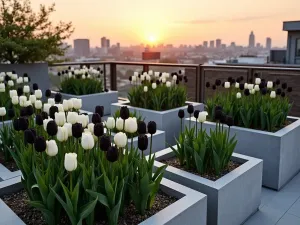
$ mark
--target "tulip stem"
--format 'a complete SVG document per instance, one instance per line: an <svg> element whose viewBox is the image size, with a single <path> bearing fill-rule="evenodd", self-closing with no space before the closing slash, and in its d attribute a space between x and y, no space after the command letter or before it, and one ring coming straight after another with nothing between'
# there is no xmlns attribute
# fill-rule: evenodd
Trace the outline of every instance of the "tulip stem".
<svg viewBox="0 0 300 225"><path fill-rule="evenodd" d="M196 119L196 138L197 136L197 123L198 123ZM202 123L201 124L202 126Z"/></svg>
<svg viewBox="0 0 300 225"><path fill-rule="evenodd" d="M43 158L43 152L41 152L41 164L42 172L44 170L43 161L44 161Z"/></svg>
<svg viewBox="0 0 300 225"><path fill-rule="evenodd" d="M189 126L189 131L191 127L191 113L190 115Z"/></svg>
<svg viewBox="0 0 300 225"><path fill-rule="evenodd" d="M2 116L2 126L4 130L4 116Z"/></svg>
<svg viewBox="0 0 300 225"><path fill-rule="evenodd" d="M133 148L133 136L132 134L131 141L131 151Z"/></svg>
<svg viewBox="0 0 300 225"><path fill-rule="evenodd" d="M72 180L72 172L70 172L70 189L71 193L73 189Z"/></svg>
<svg viewBox="0 0 300 225"><path fill-rule="evenodd" d="M151 133L150 142L150 154L149 154L151 158L152 150L152 141L153 135ZM143 151L142 150L142 152L143 152Z"/></svg>
<svg viewBox="0 0 300 225"><path fill-rule="evenodd" d="M183 131L183 119L181 119L181 134Z"/></svg>

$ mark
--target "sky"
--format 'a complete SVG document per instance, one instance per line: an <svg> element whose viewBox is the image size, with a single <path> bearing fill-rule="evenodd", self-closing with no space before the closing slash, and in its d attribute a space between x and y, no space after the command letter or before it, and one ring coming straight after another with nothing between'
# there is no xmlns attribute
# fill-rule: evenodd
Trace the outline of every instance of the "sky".
<svg viewBox="0 0 300 225"><path fill-rule="evenodd" d="M275 0L164 0L63 0L31 0L33 8L37 10L41 3L48 5L52 3L56 4L56 12L51 16L51 20L55 22L60 20L66 22L70 21L74 24L75 31L70 39L67 43L73 44L73 39L80 38L86 38L90 39L91 46L95 47L100 45L100 39L103 35L111 39L111 45L120 42L122 46L134 45L142 43L147 44L151 42L176 45L183 44L199 45L204 41L214 40L218 38L222 39L222 43L230 44L233 40L238 45L248 45L249 35L252 30L256 37L256 41L264 45L266 41L266 37L272 37L272 47L276 46L281 47L286 46L287 32L282 31L283 21L300 20L299 12L300 4L300 0L287 0L283 1Z"/></svg>

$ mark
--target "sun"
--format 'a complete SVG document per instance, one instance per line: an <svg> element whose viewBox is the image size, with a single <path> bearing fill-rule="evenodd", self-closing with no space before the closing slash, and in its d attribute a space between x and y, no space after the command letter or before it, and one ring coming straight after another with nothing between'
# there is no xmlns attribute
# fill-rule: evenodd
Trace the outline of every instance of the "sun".
<svg viewBox="0 0 300 225"><path fill-rule="evenodd" d="M154 44L157 40L156 36L154 35L149 35L148 40L151 44Z"/></svg>

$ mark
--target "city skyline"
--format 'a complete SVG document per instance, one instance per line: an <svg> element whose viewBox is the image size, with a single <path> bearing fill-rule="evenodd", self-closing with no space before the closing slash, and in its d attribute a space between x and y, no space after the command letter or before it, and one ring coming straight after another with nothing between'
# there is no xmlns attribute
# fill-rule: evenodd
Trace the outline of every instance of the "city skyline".
<svg viewBox="0 0 300 225"><path fill-rule="evenodd" d="M112 44L119 42L124 46L133 45L150 42L152 40L162 43L167 44L171 43L177 46L181 44L198 45L202 43L206 40L215 40L218 38L222 39L222 43L229 44L236 41L236 45L248 46L249 31L253 30L256 37L256 42L265 43L266 37L271 37L273 46L281 47L286 45L286 33L282 31L282 22L288 20L297 20L297 6L300 6L300 2L296 0L289 0L289 4L282 2L274 4L272 0L267 0L263 2L256 0L251 1L247 0L242 2L235 0L213 2L208 2L200 3L195 0L190 0L188 4L179 0L166 0L163 2L156 0L151 1L151 4L145 4L145 2L136 0L128 1L121 0L117 2L114 1L106 2L91 0L87 0L83 2L78 0L66 0L62 1L54 1L56 4L56 11L51 18L55 22L60 20L67 21L72 21L76 31L68 41L71 45L74 39L85 38L90 39L91 47L100 46L100 38L103 36L109 36ZM33 8L38 8L40 1L36 0L32 0ZM50 5L54 0L44 0L43 4Z"/></svg>

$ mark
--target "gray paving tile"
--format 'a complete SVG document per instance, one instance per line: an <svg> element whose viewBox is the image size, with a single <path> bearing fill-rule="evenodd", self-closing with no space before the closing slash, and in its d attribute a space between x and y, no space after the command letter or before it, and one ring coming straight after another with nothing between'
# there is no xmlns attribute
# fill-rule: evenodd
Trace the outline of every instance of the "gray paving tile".
<svg viewBox="0 0 300 225"><path fill-rule="evenodd" d="M299 225L300 223L300 218L293 215L286 213L288 214L286 214L280 219L276 225Z"/></svg>
<svg viewBox="0 0 300 225"><path fill-rule="evenodd" d="M298 199L287 212L287 213L292 214L298 217L300 217L300 199Z"/></svg>
<svg viewBox="0 0 300 225"><path fill-rule="evenodd" d="M264 205L273 208L282 210L286 211L297 201L300 196L300 189L297 190L299 191L295 191L291 189L287 189L279 192L268 202Z"/></svg>
<svg viewBox="0 0 300 225"><path fill-rule="evenodd" d="M270 190L272 189L262 188L261 197L261 206L262 206L268 203L269 202L276 196L277 192L278 191Z"/></svg>

